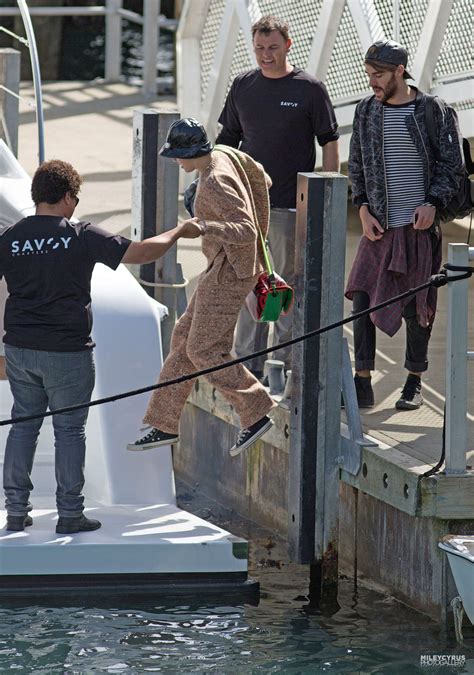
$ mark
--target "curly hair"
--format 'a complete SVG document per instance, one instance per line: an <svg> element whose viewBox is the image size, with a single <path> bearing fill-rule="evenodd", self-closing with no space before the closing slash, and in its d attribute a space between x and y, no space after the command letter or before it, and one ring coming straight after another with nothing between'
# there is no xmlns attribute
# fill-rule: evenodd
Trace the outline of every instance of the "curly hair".
<svg viewBox="0 0 474 675"><path fill-rule="evenodd" d="M282 35L285 40L288 40L289 36L289 28L286 22L272 15L268 15L260 18L257 22L252 25L252 39L255 37L256 33L261 33L267 35L271 32L276 30Z"/></svg>
<svg viewBox="0 0 474 675"><path fill-rule="evenodd" d="M58 160L51 160L42 163L36 171L33 177L31 189L31 194L35 205L44 202L50 204L54 204L58 202L68 193L74 198L76 198L80 190L82 179L72 165L64 161Z"/></svg>

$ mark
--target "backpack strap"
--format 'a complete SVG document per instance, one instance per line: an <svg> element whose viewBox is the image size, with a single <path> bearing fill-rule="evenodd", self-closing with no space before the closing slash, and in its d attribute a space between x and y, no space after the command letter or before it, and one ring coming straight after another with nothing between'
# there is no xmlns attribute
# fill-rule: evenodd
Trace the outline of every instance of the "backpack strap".
<svg viewBox="0 0 474 675"><path fill-rule="evenodd" d="M255 219L255 224L258 230L266 269L270 278L274 273L274 271L268 254L268 250L266 241L259 224L252 192L249 195ZM235 149L228 146L218 144L213 149L222 152L231 158L235 163L239 165L248 179L247 173L239 156Z"/></svg>
<svg viewBox="0 0 474 675"><path fill-rule="evenodd" d="M425 118L428 135L430 144L437 161L440 159L440 153L438 141L437 128L435 119L434 108L436 104L435 100L437 97L426 94L425 97L426 102L425 109Z"/></svg>

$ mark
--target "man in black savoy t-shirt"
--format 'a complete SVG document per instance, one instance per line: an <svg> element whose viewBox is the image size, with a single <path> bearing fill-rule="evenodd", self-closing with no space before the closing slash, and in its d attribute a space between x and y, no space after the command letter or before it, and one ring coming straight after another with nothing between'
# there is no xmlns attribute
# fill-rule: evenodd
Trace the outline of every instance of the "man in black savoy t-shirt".
<svg viewBox="0 0 474 675"><path fill-rule="evenodd" d="M14 401L12 414L14 418L45 413L48 407L52 410L89 402L94 385L93 342L91 336L92 321L90 288L93 269L98 261L115 270L121 262L143 264L161 257L178 238L199 236L199 229L188 223L141 242L133 242L87 223L70 221L78 201L81 178L70 164L58 159L41 164L33 177L32 192L36 213L3 230L0 236L0 277L5 277L9 294L5 310L5 347L6 371ZM55 531L64 534L98 529L102 524L83 515L83 498L85 446L85 426L88 408L52 416L55 438L56 500L59 519ZM7 530L20 531L32 523L29 498L33 486L30 477L42 419L37 419L11 425L5 449L3 481L7 514Z"/></svg>
<svg viewBox="0 0 474 675"><path fill-rule="evenodd" d="M270 192L271 213L269 241L276 271L290 284L294 284L295 213L297 172L313 172L316 160L315 137L322 150L324 171L338 171L339 167L337 124L333 107L323 83L307 73L289 64L288 55L292 42L288 35L288 25L274 16L265 16L252 26L253 45L258 68L241 74L233 81L219 120L223 127L215 142L240 148L262 164L272 180ZM244 306L239 319L236 332L235 347L238 357L265 348L268 334L268 324L256 324ZM273 344L291 339L293 317L291 312L275 324ZM291 348L274 351L274 357L283 360L286 368L291 368ZM256 376L262 375L262 357L248 363Z"/></svg>

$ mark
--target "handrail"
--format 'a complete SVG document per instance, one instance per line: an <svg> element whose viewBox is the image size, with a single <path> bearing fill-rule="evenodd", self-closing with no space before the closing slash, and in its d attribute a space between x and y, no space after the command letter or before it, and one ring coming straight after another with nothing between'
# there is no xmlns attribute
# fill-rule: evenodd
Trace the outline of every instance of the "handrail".
<svg viewBox="0 0 474 675"><path fill-rule="evenodd" d="M105 17L106 25L105 68L105 81L114 81L120 79L121 29L121 19L141 26L143 31L144 64L143 69L143 92L145 96L154 96L157 91L156 68L156 55L158 47L156 37L152 34L153 26L157 26L160 30L175 31L178 25L178 20L168 18L158 14L160 6L158 0L143 0L143 15L122 7L122 0L105 0L103 5L71 7L41 7L27 8L26 12L31 16L47 16L51 17L72 16ZM0 18L15 16L25 13L20 8L12 7L0 7ZM26 9L26 1L22 0L22 4Z"/></svg>
<svg viewBox="0 0 474 675"><path fill-rule="evenodd" d="M95 6L63 7L39 7L29 8L30 16L47 16L51 17L72 16L82 16L99 17L117 14L122 18L130 22L139 25L144 25L144 19L142 14L126 9L112 10L105 6L99 5ZM176 29L178 23L178 19L171 19L164 16L160 15L158 22L160 28L172 31ZM0 17L12 17L20 15L19 9L15 7L0 7Z"/></svg>
<svg viewBox="0 0 474 675"><path fill-rule="evenodd" d="M21 14L28 40L34 87L36 104L36 116L38 132L38 153L39 165L45 160L44 124L43 105L41 86L41 76L37 49L36 42L28 7L25 0L17 0L19 9Z"/></svg>
<svg viewBox="0 0 474 675"><path fill-rule="evenodd" d="M29 11L31 16L65 16L78 15L83 16L89 14L92 16L103 16L114 12L112 12L104 6L83 6L79 7L32 7ZM21 13L16 7L8 7L6 8L0 8L0 16L17 16Z"/></svg>
<svg viewBox="0 0 474 675"><path fill-rule="evenodd" d="M465 474L467 462L467 401L469 353L468 346L468 320L469 312L468 299L469 279L448 285L448 307L446 357L446 417L445 452L446 456L445 469L446 474ZM466 244L454 243L448 243L448 261L449 265L467 267L470 261L474 259L474 249ZM448 277L460 273L448 270Z"/></svg>

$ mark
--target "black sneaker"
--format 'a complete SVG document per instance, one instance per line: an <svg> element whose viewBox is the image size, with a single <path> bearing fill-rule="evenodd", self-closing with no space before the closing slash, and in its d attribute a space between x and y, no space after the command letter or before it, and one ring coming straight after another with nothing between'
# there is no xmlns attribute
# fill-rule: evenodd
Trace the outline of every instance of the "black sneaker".
<svg viewBox="0 0 474 675"><path fill-rule="evenodd" d="M242 429L239 433L236 444L229 450L230 456L236 456L254 443L269 429L273 426L273 422L269 417L265 416L247 429Z"/></svg>
<svg viewBox="0 0 474 675"><path fill-rule="evenodd" d="M101 522L94 519L90 519L83 515L75 518L65 517L59 517L56 527L56 533L61 534L69 534L81 532L93 531L99 529L101 526Z"/></svg>
<svg viewBox="0 0 474 675"><path fill-rule="evenodd" d="M358 404L359 408L370 408L374 406L374 394L373 389L371 383L371 376L366 377L362 377L356 374L354 377L354 381L355 385Z"/></svg>
<svg viewBox="0 0 474 675"><path fill-rule="evenodd" d="M406 382L402 390L401 395L395 405L396 409L401 410L414 410L419 408L423 404L421 377L411 374L407 376Z"/></svg>
<svg viewBox="0 0 474 675"><path fill-rule="evenodd" d="M5 529L9 531L24 531L25 526L29 526L33 525L33 520L31 516L27 515L25 516L7 516L7 520Z"/></svg>
<svg viewBox="0 0 474 675"><path fill-rule="evenodd" d="M147 434L133 443L127 444L127 450L134 451L140 451L176 443L179 441L179 435L175 434L169 434L153 427Z"/></svg>

